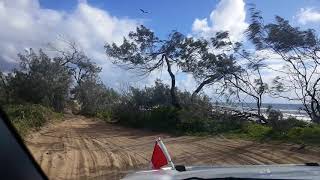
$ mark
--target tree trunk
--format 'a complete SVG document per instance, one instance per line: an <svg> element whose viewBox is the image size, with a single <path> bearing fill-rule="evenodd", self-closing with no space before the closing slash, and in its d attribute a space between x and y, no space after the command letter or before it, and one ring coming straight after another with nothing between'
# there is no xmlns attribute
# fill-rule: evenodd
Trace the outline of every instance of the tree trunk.
<svg viewBox="0 0 320 180"><path fill-rule="evenodd" d="M210 78L200 83L199 85L193 93L192 92L191 101L193 102L196 95L201 91L204 86L210 83L211 83L216 79L218 78L216 77L210 77Z"/></svg>
<svg viewBox="0 0 320 180"><path fill-rule="evenodd" d="M320 116L314 115L312 119L312 122L319 124L320 124Z"/></svg>
<svg viewBox="0 0 320 180"><path fill-rule="evenodd" d="M320 116L317 108L316 108L318 105L316 101L314 100L312 100L310 104L311 106L311 116L312 114L311 120L315 123L319 124L320 122Z"/></svg>
<svg viewBox="0 0 320 180"><path fill-rule="evenodd" d="M4 76L3 78L0 74L0 76L3 86L5 94L6 98L5 96L5 100L6 102L4 103L9 104L10 98L10 91L8 86L5 80L4 81Z"/></svg>
<svg viewBox="0 0 320 180"><path fill-rule="evenodd" d="M171 87L170 92L172 100L172 105L178 109L181 109L181 106L177 97L176 93L175 80L175 76L172 72L171 67L171 65L166 55L164 55L165 61L166 61L167 69L168 73L169 73L171 80Z"/></svg>
<svg viewBox="0 0 320 180"><path fill-rule="evenodd" d="M264 116L261 115L261 102L259 98L257 100L257 111L259 118L260 116L259 123L262 123L262 118L260 118Z"/></svg>
<svg viewBox="0 0 320 180"><path fill-rule="evenodd" d="M259 99L257 99L257 112L260 117L261 115L261 103Z"/></svg>

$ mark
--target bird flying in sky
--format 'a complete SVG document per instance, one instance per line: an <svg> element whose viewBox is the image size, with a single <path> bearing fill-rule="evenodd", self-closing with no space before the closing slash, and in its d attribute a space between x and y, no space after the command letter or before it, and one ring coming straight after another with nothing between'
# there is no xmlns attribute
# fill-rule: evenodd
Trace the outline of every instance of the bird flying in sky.
<svg viewBox="0 0 320 180"><path fill-rule="evenodd" d="M140 9L141 12L146 14L150 12L148 12L142 9Z"/></svg>

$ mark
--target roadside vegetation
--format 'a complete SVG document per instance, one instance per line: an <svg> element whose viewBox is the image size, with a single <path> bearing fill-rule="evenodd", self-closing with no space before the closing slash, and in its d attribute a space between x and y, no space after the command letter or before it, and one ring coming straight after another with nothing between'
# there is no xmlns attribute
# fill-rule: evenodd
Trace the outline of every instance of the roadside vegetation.
<svg viewBox="0 0 320 180"><path fill-rule="evenodd" d="M194 100L198 103L191 103L191 94L188 92L177 91L177 97L183 97L182 108L178 110L174 107L170 105L170 87L157 80L154 86L141 89L131 88L116 106L104 116L99 117L109 122L112 119L116 123L126 126L156 131L172 133L178 135L194 135L198 136L219 135L224 135L230 137L244 138L261 141L268 141L272 140L297 143L302 144L320 144L319 138L320 136L320 126L315 123L302 121L292 117L284 118L280 111L269 108L264 123L260 123L255 119L248 119L247 116L225 110L221 110L214 111L215 107L206 96L199 96Z"/></svg>
<svg viewBox="0 0 320 180"><path fill-rule="evenodd" d="M51 109L37 104L25 104L23 105L11 105L5 106L4 110L7 114L11 122L22 137L26 136L30 131L34 131L38 130L49 121L58 121L62 119L64 114L55 112Z"/></svg>
<svg viewBox="0 0 320 180"><path fill-rule="evenodd" d="M66 112L99 118L107 122L127 126L155 131L169 132L174 134L203 135L215 135L222 134L259 140L278 140L299 143L309 143L316 144L320 143L320 80L319 57L320 45L316 32L310 29L306 30L291 26L289 22L277 16L275 23L265 24L259 12L252 7L251 12L251 24L246 32L248 42L234 42L229 36L228 32L218 32L210 38L198 37L188 37L179 32L174 31L165 39L161 39L153 32L145 26L140 26L123 39L122 44L106 43L105 47L106 57L114 64L139 76L145 77L156 71L164 71L170 79L169 85L158 79L152 86L140 88L130 86L120 92L106 86L98 76L102 69L86 55L76 43L63 40L64 48L60 48L53 45L49 46L56 55L50 56L40 49L36 51L32 49L18 55L20 66L9 72L0 72L0 102L16 128L22 135L26 135L30 130L39 128L51 119L56 119ZM292 117L284 118L280 111L270 108L265 116L261 110L265 95L284 98L303 104L304 110L310 118L311 122L300 121ZM257 53L264 51L279 56L279 60L285 65L271 83L266 81L263 77L263 73L268 69L268 57ZM217 106L216 101L243 103L247 98L256 104L255 113ZM197 83L192 91L182 91L177 86L176 71L191 75ZM204 94L204 88L212 89L213 94ZM295 94L287 95L290 90L294 90Z"/></svg>

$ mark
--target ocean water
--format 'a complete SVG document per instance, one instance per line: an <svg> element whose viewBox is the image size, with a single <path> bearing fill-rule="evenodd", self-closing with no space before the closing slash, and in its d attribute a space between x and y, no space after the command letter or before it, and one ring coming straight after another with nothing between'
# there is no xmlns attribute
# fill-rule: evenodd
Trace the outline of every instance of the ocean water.
<svg viewBox="0 0 320 180"><path fill-rule="evenodd" d="M289 104L271 103L264 103L266 104L262 104L262 108L261 109L262 113L266 116L266 111L270 105L272 108L273 109L278 110L282 112L284 117L284 118L291 117L289 116L294 117L298 119L309 121L310 121L310 118L309 118L307 113L303 110L304 106L301 104ZM241 103L230 105L228 106L234 108L241 110L247 111L255 113L256 111L256 104L254 103Z"/></svg>
<svg viewBox="0 0 320 180"><path fill-rule="evenodd" d="M262 104L262 108L265 109L266 109L270 106L271 106L273 110L274 109L282 111L282 110L285 111L285 110L294 111L302 110L305 107L301 104L284 104L268 103L264 103L266 104ZM243 107L255 108L256 106L256 104L252 103L247 103L243 104L245 106Z"/></svg>

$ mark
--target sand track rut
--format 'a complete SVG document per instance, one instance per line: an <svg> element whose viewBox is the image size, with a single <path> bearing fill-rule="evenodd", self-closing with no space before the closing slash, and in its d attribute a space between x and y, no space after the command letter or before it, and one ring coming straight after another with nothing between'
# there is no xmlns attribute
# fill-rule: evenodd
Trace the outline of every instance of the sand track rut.
<svg viewBox="0 0 320 180"><path fill-rule="evenodd" d="M135 170L148 168L151 155L155 139L161 135L173 159L176 164L195 165L249 164L265 164L288 163L320 162L320 148L308 148L301 151L294 151L294 145L284 144L271 144L252 142L243 140L229 139L222 137L198 137L184 136L176 137L164 134L148 132L140 130L121 127L90 119L79 116L66 118L63 122L51 125L42 129L42 130L29 136L26 140L28 147L36 159L50 179L118 179L124 175Z"/></svg>

